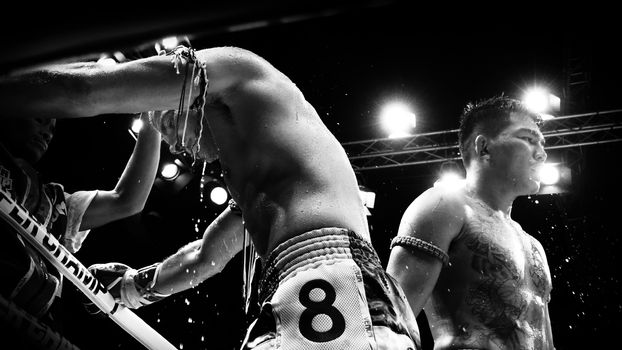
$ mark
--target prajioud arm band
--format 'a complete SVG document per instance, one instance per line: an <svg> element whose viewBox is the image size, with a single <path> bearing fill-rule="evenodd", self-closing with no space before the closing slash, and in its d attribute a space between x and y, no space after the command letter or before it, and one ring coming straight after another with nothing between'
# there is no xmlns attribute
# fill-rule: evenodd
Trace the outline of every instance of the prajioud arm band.
<svg viewBox="0 0 622 350"><path fill-rule="evenodd" d="M442 249L431 243L425 241L418 238L406 236L397 236L391 241L390 249L396 246L401 246L410 250L414 250L421 251L441 261L445 267L449 262L449 256Z"/></svg>

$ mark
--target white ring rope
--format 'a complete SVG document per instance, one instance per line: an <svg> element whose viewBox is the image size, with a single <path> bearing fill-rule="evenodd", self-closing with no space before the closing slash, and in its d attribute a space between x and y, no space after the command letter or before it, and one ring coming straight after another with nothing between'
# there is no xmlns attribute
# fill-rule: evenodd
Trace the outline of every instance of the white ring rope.
<svg viewBox="0 0 622 350"><path fill-rule="evenodd" d="M177 350L173 345L128 308L115 302L114 298L102 284L53 236L47 232L46 228L36 221L30 213L13 199L9 193L0 188L0 216L34 247L55 267L83 293L100 309L105 313L124 330L147 348L151 350Z"/></svg>

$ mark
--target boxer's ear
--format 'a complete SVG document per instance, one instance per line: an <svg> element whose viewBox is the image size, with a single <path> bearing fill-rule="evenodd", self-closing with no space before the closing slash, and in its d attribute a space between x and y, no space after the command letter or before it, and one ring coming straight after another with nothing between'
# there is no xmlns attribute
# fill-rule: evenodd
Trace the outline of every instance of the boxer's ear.
<svg viewBox="0 0 622 350"><path fill-rule="evenodd" d="M484 159L484 160L488 160L490 156L489 153L488 148L488 144L489 144L488 140L485 136L480 134L476 137L474 142L475 144L475 152L478 157Z"/></svg>

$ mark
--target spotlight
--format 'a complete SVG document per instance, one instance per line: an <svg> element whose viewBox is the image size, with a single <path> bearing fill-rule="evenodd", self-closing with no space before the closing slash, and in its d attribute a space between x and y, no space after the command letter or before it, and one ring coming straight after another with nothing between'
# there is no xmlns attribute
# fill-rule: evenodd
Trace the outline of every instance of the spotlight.
<svg viewBox="0 0 622 350"><path fill-rule="evenodd" d="M127 57L122 52L118 51L117 51L112 54L112 57L114 57L115 61L119 63L127 61Z"/></svg>
<svg viewBox="0 0 622 350"><path fill-rule="evenodd" d="M542 118L546 120L554 118L554 116L546 112L558 112L560 109L561 102L560 98L550 93L547 89L540 87L535 87L525 91L522 101L529 109L536 113L541 114Z"/></svg>
<svg viewBox="0 0 622 350"><path fill-rule="evenodd" d="M229 194L225 187L219 179L210 175L203 175L201 181L201 193L207 193L209 190L209 196L211 201L215 204L220 206L226 203L229 198Z"/></svg>
<svg viewBox="0 0 622 350"><path fill-rule="evenodd" d="M363 185L359 185L359 194L363 203L364 206L368 208L374 208L376 193L371 190Z"/></svg>
<svg viewBox="0 0 622 350"><path fill-rule="evenodd" d="M172 181L176 179L179 175L180 174L180 170L178 166L176 164L172 163L168 163L163 166L161 171L161 175L164 179L168 181Z"/></svg>
<svg viewBox="0 0 622 350"><path fill-rule="evenodd" d="M132 123L128 131L131 137L136 141L139 133L143 126L143 123L139 116L138 118L133 119Z"/></svg>
<svg viewBox="0 0 622 350"><path fill-rule="evenodd" d="M224 188L220 186L217 186L212 189L210 193L210 197L211 201L217 205L221 205L225 203L228 199L228 193Z"/></svg>
<svg viewBox="0 0 622 350"><path fill-rule="evenodd" d="M558 168L556 164L546 163L548 164L543 164L543 166L539 169L538 174L540 180L543 185L553 185L557 183L560 179L560 173Z"/></svg>
<svg viewBox="0 0 622 350"><path fill-rule="evenodd" d="M139 118L135 118L137 119L134 119L131 126L131 130L134 134L138 134L142 128L143 126L143 121Z"/></svg>
<svg viewBox="0 0 622 350"><path fill-rule="evenodd" d="M111 55L104 54L97 60L97 64L98 63L105 66L113 66L117 64L118 63L115 58L110 56Z"/></svg>
<svg viewBox="0 0 622 350"><path fill-rule="evenodd" d="M157 53L164 51L168 51L173 49L179 45L191 46L189 38L186 36L179 37L175 36L171 36L162 39L155 43L155 49Z"/></svg>
<svg viewBox="0 0 622 350"><path fill-rule="evenodd" d="M458 174L453 172L449 172L441 175L441 177L434 183L434 187L444 187L452 189L459 189L464 183L465 179Z"/></svg>
<svg viewBox="0 0 622 350"><path fill-rule="evenodd" d="M564 193L569 192L572 178L571 175L571 169L567 166L561 163L545 163L538 171L538 175L537 175L541 185L538 193L541 194Z"/></svg>
<svg viewBox="0 0 622 350"><path fill-rule="evenodd" d="M177 37L173 36L171 37L169 37L162 39L162 44L163 48L169 50L174 48L178 45L179 41Z"/></svg>
<svg viewBox="0 0 622 350"><path fill-rule="evenodd" d="M445 187L454 190L458 189L464 185L465 180L463 174L463 169L457 162L453 161L448 161L441 164L438 180L434 182L434 187Z"/></svg>
<svg viewBox="0 0 622 350"><path fill-rule="evenodd" d="M412 129L416 127L416 116L405 103L395 102L389 104L384 107L381 113L381 119L384 127L389 133L389 137L392 138L410 136Z"/></svg>

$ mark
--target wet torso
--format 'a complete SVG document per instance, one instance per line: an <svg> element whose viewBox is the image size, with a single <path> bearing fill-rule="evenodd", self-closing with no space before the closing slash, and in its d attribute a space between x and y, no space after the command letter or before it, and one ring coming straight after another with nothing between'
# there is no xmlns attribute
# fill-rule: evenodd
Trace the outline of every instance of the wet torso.
<svg viewBox="0 0 622 350"><path fill-rule="evenodd" d="M245 225L260 255L265 256L281 242L298 234L321 227L344 227L355 231L369 241L369 234L355 176L343 148L322 122L314 109L293 86L286 81L275 87L284 92L270 100L227 96L211 101L205 109L212 134L219 149L218 153L225 180L233 197L243 209Z"/></svg>
<svg viewBox="0 0 622 350"><path fill-rule="evenodd" d="M465 223L461 232L450 247L451 265L442 271L432 296L424 308L430 321L436 349L476 348L481 349L552 349L546 304L550 297L551 279L541 245L532 237L525 233L518 224L502 213L493 211L484 203L469 196L464 197Z"/></svg>

